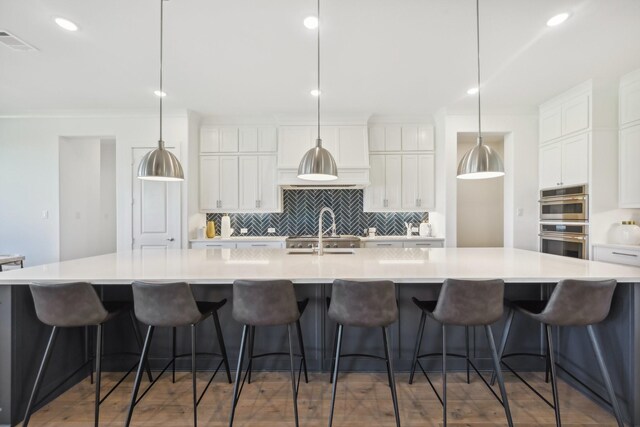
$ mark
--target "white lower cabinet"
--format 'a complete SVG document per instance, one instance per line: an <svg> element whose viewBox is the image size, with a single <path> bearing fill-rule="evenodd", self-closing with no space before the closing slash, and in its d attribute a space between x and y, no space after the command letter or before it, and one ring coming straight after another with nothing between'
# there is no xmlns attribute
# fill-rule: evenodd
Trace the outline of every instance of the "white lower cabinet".
<svg viewBox="0 0 640 427"><path fill-rule="evenodd" d="M284 248L284 242L263 242L258 241L254 242L236 242L236 248L240 249L243 248Z"/></svg>
<svg viewBox="0 0 640 427"><path fill-rule="evenodd" d="M603 245L594 245L593 250L593 259L596 261L608 262L613 263L633 266L640 267L640 247L637 248L619 247Z"/></svg>
<svg viewBox="0 0 640 427"><path fill-rule="evenodd" d="M192 249L203 248L214 248L235 249L236 247L236 243L234 242L207 242L201 241L199 242L191 242L191 247Z"/></svg>
<svg viewBox="0 0 640 427"><path fill-rule="evenodd" d="M419 241L403 242L403 247L406 248L443 248L445 243L441 240L437 240L435 241Z"/></svg>
<svg viewBox="0 0 640 427"><path fill-rule="evenodd" d="M418 240L410 241L406 240L399 240L365 241L363 245L364 248L444 248L444 240L441 239L437 240Z"/></svg>
<svg viewBox="0 0 640 427"><path fill-rule="evenodd" d="M364 248L401 248L403 247L403 243L399 241L395 241L397 242L364 242Z"/></svg>
<svg viewBox="0 0 640 427"><path fill-rule="evenodd" d="M191 242L191 248L195 249L198 248L214 248L229 249L260 248L284 248L284 241L263 241L257 240L255 241L243 241L239 242L229 241L197 241Z"/></svg>

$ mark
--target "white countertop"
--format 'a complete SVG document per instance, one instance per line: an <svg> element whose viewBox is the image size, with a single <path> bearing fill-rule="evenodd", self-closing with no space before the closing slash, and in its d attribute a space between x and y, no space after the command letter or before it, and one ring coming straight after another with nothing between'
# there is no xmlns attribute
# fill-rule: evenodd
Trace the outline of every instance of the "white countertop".
<svg viewBox="0 0 640 427"><path fill-rule="evenodd" d="M227 284L236 279L289 279L298 283L328 283L337 278L361 280L389 279L401 283L440 283L447 278L479 279L500 278L512 283L553 282L565 278L601 279L615 278L622 282L640 283L640 268L564 257L517 249L499 248L355 249L352 254L326 254L321 257L309 254L291 255L287 249L252 249L196 249L129 251L39 266L0 273L0 284L26 284L32 281L54 280L59 281L87 281L97 284L128 284L135 280L154 280L185 281L196 284Z"/></svg>
<svg viewBox="0 0 640 427"><path fill-rule="evenodd" d="M259 241L263 241L284 242L288 236L232 236L228 238L224 238L217 236L213 238L195 239L191 239L190 242L226 242Z"/></svg>
<svg viewBox="0 0 640 427"><path fill-rule="evenodd" d="M423 237L418 235L414 235L410 237L404 235L388 236L382 235L378 235L374 237L360 237L360 240L364 242L377 241L444 241L444 237Z"/></svg>

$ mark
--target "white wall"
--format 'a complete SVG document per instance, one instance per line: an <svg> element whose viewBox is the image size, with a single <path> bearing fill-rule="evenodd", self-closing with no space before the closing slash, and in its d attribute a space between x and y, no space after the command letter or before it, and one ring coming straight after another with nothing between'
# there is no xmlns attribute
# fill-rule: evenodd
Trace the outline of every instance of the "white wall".
<svg viewBox="0 0 640 427"><path fill-rule="evenodd" d="M131 184L132 174L131 153L132 147L155 148L158 138L158 114L129 114L125 116L110 115L80 116L0 117L0 181L3 185L2 206L0 210L0 253L20 253L25 255L27 266L57 261L59 257L59 217L58 142L60 137L83 137L89 135L111 136L116 139L117 237L117 249L122 250L131 248ZM164 138L168 146L176 146L181 160L186 157L187 123L186 112L165 115L164 126ZM48 219L42 219L42 211L48 211Z"/></svg>
<svg viewBox="0 0 640 427"><path fill-rule="evenodd" d="M490 179L474 180L457 179L457 247L503 247L504 243L504 176ZM477 133L460 133L458 137L458 163L466 153L477 144ZM483 134L483 143L496 151L504 159L504 137L500 135L489 135Z"/></svg>
<svg viewBox="0 0 640 427"><path fill-rule="evenodd" d="M538 115L491 115L487 114L482 116L483 132L505 134L504 149L505 176L504 181L504 246L532 250L537 250L538 204L537 166L538 152ZM457 177L457 138L459 132L477 132L477 115L448 115L444 114L444 119L441 115L439 122L444 122L444 132L435 134L444 146L444 162L446 170L443 175L437 176L444 179L444 194L446 207L444 211L444 225L446 229L446 246L455 246L457 239ZM518 209L522 209L522 215L517 215Z"/></svg>

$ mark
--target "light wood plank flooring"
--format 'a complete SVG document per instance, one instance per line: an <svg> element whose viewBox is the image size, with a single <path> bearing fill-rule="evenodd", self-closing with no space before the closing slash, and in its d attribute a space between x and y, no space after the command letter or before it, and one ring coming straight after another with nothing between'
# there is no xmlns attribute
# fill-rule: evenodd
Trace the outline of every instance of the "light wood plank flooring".
<svg viewBox="0 0 640 427"><path fill-rule="evenodd" d="M386 374L346 373L340 376L334 426L395 426L389 389L386 383ZM254 373L254 382L245 386L238 406L235 425L259 427L294 426L290 382L287 373ZM136 408L132 425L149 427L154 426L179 427L192 425L190 373L178 373L176 385L171 383L170 375L165 374ZM449 427L472 426L506 426L503 409L478 377L472 376L472 384L466 384L464 374L454 373L448 375L448 423ZM33 415L30 426L75 427L93 425L93 407L94 389L88 378ZM402 426L440 426L442 417L441 406L423 376L417 374L413 385L407 384L408 374L397 374L397 382ZM514 422L518 426L555 426L554 411L512 376L507 374L506 379ZM614 417L563 382L559 386L563 426L616 426ZM331 395L327 374L311 374L309 384L301 383L299 400L300 426L323 426L327 424ZM228 426L232 386L223 381L225 376L219 373L201 403L198 412L200 426ZM101 406L101 426L123 426L133 381L131 376ZM544 383L543 374L526 374L528 379L551 400L549 385ZM118 374L104 374L103 379L104 391L115 382ZM207 383L207 373L198 373L199 391ZM432 379L437 388L441 386L440 375L434 374ZM145 380L142 387L149 383Z"/></svg>

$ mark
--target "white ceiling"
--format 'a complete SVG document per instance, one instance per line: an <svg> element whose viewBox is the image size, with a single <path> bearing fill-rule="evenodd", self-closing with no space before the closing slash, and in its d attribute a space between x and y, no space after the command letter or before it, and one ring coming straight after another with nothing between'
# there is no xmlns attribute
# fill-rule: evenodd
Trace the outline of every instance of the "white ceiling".
<svg viewBox="0 0 640 427"><path fill-rule="evenodd" d="M442 107L461 111L475 109L474 98L465 93L475 82L475 0L322 0L323 110L335 113L395 115L430 115ZM36 52L17 52L0 45L0 113L61 109L142 109L155 107L158 69L159 0L0 0L0 29L7 30L40 49ZM165 4L165 78L167 108L186 108L208 115L270 115L313 112L316 101L308 94L315 82L315 33L302 26L302 19L316 9L314 0L172 0ZM640 0L481 0L481 37L483 84L483 103L488 111L518 111L532 107L572 86L593 77L615 78L640 66ZM63 16L77 23L81 30L71 34L53 24L53 16ZM573 16L560 27L549 28L544 25L550 16L568 10Z"/></svg>

